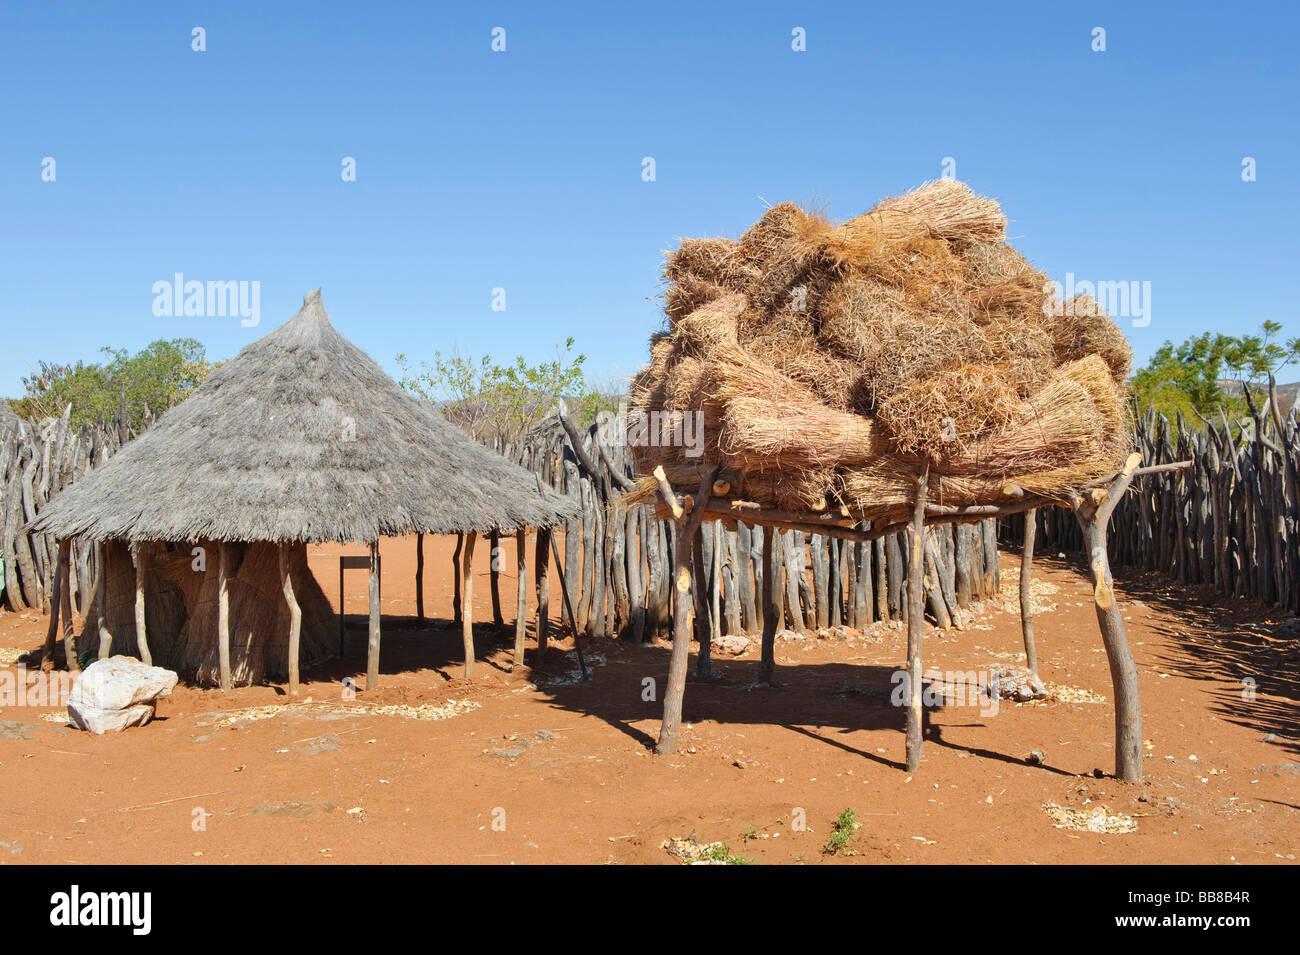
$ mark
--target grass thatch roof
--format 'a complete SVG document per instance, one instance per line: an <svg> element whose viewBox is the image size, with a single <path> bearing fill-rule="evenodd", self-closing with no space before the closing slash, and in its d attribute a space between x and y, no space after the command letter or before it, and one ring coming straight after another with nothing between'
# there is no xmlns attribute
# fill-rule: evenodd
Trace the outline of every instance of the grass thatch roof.
<svg viewBox="0 0 1300 955"><path fill-rule="evenodd" d="M245 348L150 429L85 478L55 496L32 525L39 531L104 540L359 541L418 532L441 533L552 525L574 513L573 504L548 488L539 494L535 477L446 422L433 405L409 395L364 353L341 336L330 323L318 291L308 295L298 316Z"/></svg>

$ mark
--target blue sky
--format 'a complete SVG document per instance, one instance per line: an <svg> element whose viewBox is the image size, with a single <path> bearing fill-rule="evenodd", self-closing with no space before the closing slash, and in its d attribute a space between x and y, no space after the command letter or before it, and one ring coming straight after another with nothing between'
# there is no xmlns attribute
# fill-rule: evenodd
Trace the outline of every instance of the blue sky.
<svg viewBox="0 0 1300 955"><path fill-rule="evenodd" d="M957 177L1003 202L1014 244L1053 278L1151 282L1151 325L1121 323L1142 358L1162 342L1209 329L1242 332L1273 318L1300 336L1289 295L1297 257L1297 60L1293 48L1300 15L1284 5L667 3L606 5L315 3L5 3L0 9L0 394L14 395L37 360L96 360L102 344L136 349L157 338L196 337L223 359L293 315L306 292L320 286L336 327L392 371L398 351L418 360L438 350L542 360L571 335L598 376L634 372L657 325L660 254L683 235L739 234L769 203L788 198L825 202L841 218L940 175L944 156L955 159ZM261 282L261 326L244 329L236 318L156 318L151 285L179 271L188 279ZM192 27L205 28L207 52L191 51ZM344 156L356 158L357 181L340 179ZM1257 181L1242 182L1242 158L1256 159ZM807 51L791 50L792 28L805 28ZM506 28L506 52L490 49L495 26ZM491 310L493 288L506 289L506 312ZM655 157L656 181L642 181L644 156ZM1106 29L1106 52L1091 50L1096 26ZM56 159L55 182L40 177L45 156Z"/></svg>

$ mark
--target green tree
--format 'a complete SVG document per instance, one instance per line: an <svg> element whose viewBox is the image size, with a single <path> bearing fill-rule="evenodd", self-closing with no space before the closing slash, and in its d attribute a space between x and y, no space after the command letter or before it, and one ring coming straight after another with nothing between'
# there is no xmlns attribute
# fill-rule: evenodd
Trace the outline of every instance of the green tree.
<svg viewBox="0 0 1300 955"><path fill-rule="evenodd" d="M583 371L585 355L573 353L574 340L568 337L563 346L557 346L555 359L531 365L521 355L507 365L496 364L489 356L473 359L456 353L446 356L436 351L432 362L422 362L418 370L412 370L404 353L395 356L401 372L400 383L413 394L438 404L446 417L479 440L517 441L554 410L556 399L565 397L575 422L582 426L590 423L600 409L616 407L616 396L607 395L590 385Z"/></svg>
<svg viewBox="0 0 1300 955"><path fill-rule="evenodd" d="M1252 399L1264 400L1268 375L1277 373L1290 362L1300 357L1300 337L1278 342L1283 326L1269 320L1263 324L1259 335L1233 336L1209 332L1191 337L1177 346L1167 341L1133 377L1132 385L1140 407L1154 406L1157 410L1170 416L1177 412L1208 417L1222 408L1230 414L1239 414L1247 408L1241 391L1250 388Z"/></svg>
<svg viewBox="0 0 1300 955"><path fill-rule="evenodd" d="M72 404L71 422L76 427L95 421L101 414L110 419L125 401L128 425L137 430L141 427L147 407L155 416L178 404L217 367L206 360L203 345L195 339L157 340L133 355L126 349L102 348L103 363L59 364L41 361L36 372L22 379L24 396L11 404L20 416L40 420L61 415L67 405Z"/></svg>

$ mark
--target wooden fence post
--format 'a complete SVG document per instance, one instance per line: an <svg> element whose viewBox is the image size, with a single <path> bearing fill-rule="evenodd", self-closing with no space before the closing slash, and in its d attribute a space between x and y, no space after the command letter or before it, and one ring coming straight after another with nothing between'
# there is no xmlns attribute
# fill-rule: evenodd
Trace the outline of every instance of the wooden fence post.
<svg viewBox="0 0 1300 955"><path fill-rule="evenodd" d="M763 577L761 583L763 612L762 625L761 659L758 677L758 685L771 686L774 681L775 662L774 647L775 636L783 623L780 603L782 563L780 557L778 543L779 529L770 526L763 529L762 550Z"/></svg>

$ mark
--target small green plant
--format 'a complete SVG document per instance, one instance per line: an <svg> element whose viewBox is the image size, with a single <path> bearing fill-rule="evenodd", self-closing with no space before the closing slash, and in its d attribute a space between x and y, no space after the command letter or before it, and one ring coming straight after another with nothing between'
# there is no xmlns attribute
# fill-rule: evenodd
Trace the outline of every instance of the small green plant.
<svg viewBox="0 0 1300 955"><path fill-rule="evenodd" d="M741 837L744 844L746 844L750 841L759 838L760 834L760 830L756 827L751 825L742 832Z"/></svg>
<svg viewBox="0 0 1300 955"><path fill-rule="evenodd" d="M747 857L733 854L726 843L716 843L709 847L697 857L695 861L721 862L727 865L753 865L753 860Z"/></svg>
<svg viewBox="0 0 1300 955"><path fill-rule="evenodd" d="M828 855L838 854L846 848L853 839L857 829L862 825L855 810L851 808L846 808L839 815L835 821L832 832L823 850Z"/></svg>

